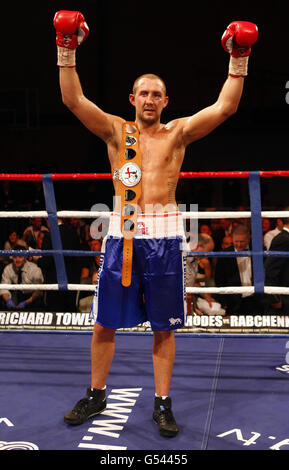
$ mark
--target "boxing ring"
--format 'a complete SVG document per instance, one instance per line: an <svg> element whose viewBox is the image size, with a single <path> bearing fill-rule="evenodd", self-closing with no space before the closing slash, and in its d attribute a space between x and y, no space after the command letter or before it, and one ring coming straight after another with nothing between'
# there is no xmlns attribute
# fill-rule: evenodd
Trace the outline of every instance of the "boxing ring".
<svg viewBox="0 0 289 470"><path fill-rule="evenodd" d="M210 322L211 318L205 316L207 324L193 317L192 321L176 331L176 358L171 391L174 413L182 431L172 440L160 437L151 418L154 388L151 356L152 334L148 324L117 332L116 351L107 386L108 407L102 414L78 427L71 428L63 423L63 415L83 394L90 380L90 338L93 326L88 312L81 315L77 312L36 312L22 316L17 312L0 312L0 349L1 371L0 406L0 450L69 450L128 451L151 450L178 451L230 449L235 450L287 450L289 443L289 427L286 413L289 390L289 366L286 359L288 345L289 317L258 319L261 324L232 328L221 318L222 326ZM252 250L239 252L190 252L188 256L216 257L223 256L252 256L254 287L187 287L188 294L200 292L230 294L234 293L289 294L289 288L266 286L264 280L263 259L269 256L289 257L289 253L264 251L262 244L262 218L289 217L289 212L262 211L260 182L261 178L288 178L289 171L232 171L226 172L189 172L180 174L180 178L248 178L250 211L183 212L184 218L210 219L215 218L251 218ZM58 211L53 181L71 181L111 179L111 173L84 174L0 174L0 180L42 182L46 210L36 211L0 211L0 218L41 217L48 219L53 250L33 250L33 256L53 256L57 275L57 284L25 285L2 284L2 289L94 291L95 285L69 284L64 261L65 256L98 256L99 252L63 250L56 218L78 217L88 219L108 217L109 213L94 211ZM22 255L31 256L31 251L0 250L1 256Z"/></svg>

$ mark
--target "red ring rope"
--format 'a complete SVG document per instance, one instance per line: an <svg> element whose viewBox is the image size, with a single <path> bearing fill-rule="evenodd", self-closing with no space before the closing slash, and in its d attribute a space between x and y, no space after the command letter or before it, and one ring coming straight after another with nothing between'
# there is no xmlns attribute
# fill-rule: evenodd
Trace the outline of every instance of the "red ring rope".
<svg viewBox="0 0 289 470"><path fill-rule="evenodd" d="M198 172L180 172L179 177L182 178L249 178L249 171L222 171L218 172L214 171L202 171ZM112 179L112 174L110 173L51 173L52 180L75 180L79 181L83 180L106 179ZM0 180L23 181L42 181L42 174L16 174L14 173L8 174L0 173ZM289 177L289 170L282 170L268 171L260 170L259 173L260 177Z"/></svg>

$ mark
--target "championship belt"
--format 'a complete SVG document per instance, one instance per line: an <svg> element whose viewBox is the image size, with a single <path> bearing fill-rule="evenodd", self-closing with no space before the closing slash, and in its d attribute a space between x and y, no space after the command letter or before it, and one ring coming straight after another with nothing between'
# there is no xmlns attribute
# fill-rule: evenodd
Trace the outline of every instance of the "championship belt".
<svg viewBox="0 0 289 470"><path fill-rule="evenodd" d="M135 122L125 122L123 126L121 151L119 157L118 169L114 171L113 179L118 181L118 185L117 196L119 196L121 201L121 231L123 235L123 254L122 277L122 285L128 287L131 283L132 264L133 252L133 239L137 226L137 204L141 194L141 157L138 146L139 142L139 131Z"/></svg>

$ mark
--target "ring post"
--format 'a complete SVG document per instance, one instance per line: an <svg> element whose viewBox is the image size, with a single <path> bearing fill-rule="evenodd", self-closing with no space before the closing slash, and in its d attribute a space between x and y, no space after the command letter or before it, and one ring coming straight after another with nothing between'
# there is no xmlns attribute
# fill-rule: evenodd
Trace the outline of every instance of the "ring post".
<svg viewBox="0 0 289 470"><path fill-rule="evenodd" d="M63 252L62 244L57 219L57 211L55 195L53 183L52 178L50 174L42 174L42 180L45 202L46 210L48 214L48 219L50 228L50 232L52 247L55 252L53 255L55 264L58 285L60 290L67 290L67 286L68 282L67 277Z"/></svg>
<svg viewBox="0 0 289 470"><path fill-rule="evenodd" d="M264 293L264 276L263 255L262 232L261 198L260 181L260 176L259 171L249 171L249 190L251 210L251 220L252 242L252 253L253 273L254 279L255 293Z"/></svg>

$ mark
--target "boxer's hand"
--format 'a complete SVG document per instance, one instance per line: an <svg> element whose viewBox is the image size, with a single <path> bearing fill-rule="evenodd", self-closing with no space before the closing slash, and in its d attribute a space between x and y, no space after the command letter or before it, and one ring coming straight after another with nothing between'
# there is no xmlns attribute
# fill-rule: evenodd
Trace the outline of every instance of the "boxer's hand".
<svg viewBox="0 0 289 470"><path fill-rule="evenodd" d="M246 76L248 67L248 58L251 52L251 46L257 41L258 35L258 27L254 23L243 21L235 21L230 23L223 35L221 41L223 47L231 56L229 71L229 75L235 77Z"/></svg>
<svg viewBox="0 0 289 470"><path fill-rule="evenodd" d="M75 67L75 49L89 36L89 29L84 17L80 12L76 11L61 10L55 14L53 23L56 30L56 43L58 47L58 65L60 66Z"/></svg>
<svg viewBox="0 0 289 470"><path fill-rule="evenodd" d="M257 26L253 23L244 21L235 21L230 23L223 35L221 41L223 47L231 56L236 57L245 57L250 55L251 51L251 46L257 41L258 35L258 30Z"/></svg>
<svg viewBox="0 0 289 470"><path fill-rule="evenodd" d="M71 49L75 49L88 37L89 33L89 29L84 17L81 13L77 11L73 11L61 10L55 14L54 21L54 25L57 34L56 39L56 44L59 46Z"/></svg>

